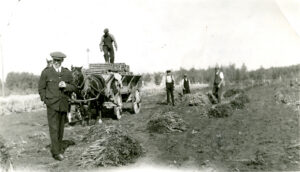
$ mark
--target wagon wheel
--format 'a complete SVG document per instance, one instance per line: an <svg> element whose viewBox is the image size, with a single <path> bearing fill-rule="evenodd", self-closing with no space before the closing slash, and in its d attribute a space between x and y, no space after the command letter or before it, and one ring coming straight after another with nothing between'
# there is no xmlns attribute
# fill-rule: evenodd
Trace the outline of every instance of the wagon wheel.
<svg viewBox="0 0 300 172"><path fill-rule="evenodd" d="M122 107L122 99L120 95L116 95L115 100L115 104L116 102L117 106L114 106L113 111L114 109L114 114L115 116L118 120L121 119Z"/></svg>
<svg viewBox="0 0 300 172"><path fill-rule="evenodd" d="M133 100L132 103L132 107L134 114L138 114L140 112L141 104L141 99L140 92L138 90L134 90L136 91L133 93L134 98L131 100Z"/></svg>

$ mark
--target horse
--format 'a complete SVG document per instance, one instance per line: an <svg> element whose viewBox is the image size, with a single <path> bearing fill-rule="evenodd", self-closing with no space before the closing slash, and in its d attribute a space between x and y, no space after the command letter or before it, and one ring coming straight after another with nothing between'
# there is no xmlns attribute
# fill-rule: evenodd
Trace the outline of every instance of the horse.
<svg viewBox="0 0 300 172"><path fill-rule="evenodd" d="M98 75L91 74L87 75L83 72L82 67L73 67L72 65L71 70L73 78L73 81L77 88L75 92L78 100L78 98L82 100L79 105L80 107L81 113L85 116L87 116L87 122L88 126L91 119L92 113L89 109L96 109L97 118L96 119L95 124L98 120L98 123L102 123L101 116L102 118L101 109L103 108L102 105L105 99L105 93L106 87L105 80L102 76ZM82 126L84 123L84 119L82 119Z"/></svg>
<svg viewBox="0 0 300 172"><path fill-rule="evenodd" d="M53 60L46 58L47 66L45 67L52 67L53 63Z"/></svg>

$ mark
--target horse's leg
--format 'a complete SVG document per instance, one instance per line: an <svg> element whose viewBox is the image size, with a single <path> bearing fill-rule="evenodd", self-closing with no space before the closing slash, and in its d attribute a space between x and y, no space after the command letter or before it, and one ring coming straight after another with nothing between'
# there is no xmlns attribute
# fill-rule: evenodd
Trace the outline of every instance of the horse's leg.
<svg viewBox="0 0 300 172"><path fill-rule="evenodd" d="M91 118L91 114L93 114L89 111L91 108L91 104L92 103L88 102L87 111L88 116L87 125L90 125Z"/></svg>
<svg viewBox="0 0 300 172"><path fill-rule="evenodd" d="M98 101L96 104L96 115L97 115L95 123L96 125L97 121L100 125L102 122L102 117L101 106L100 108Z"/></svg>
<svg viewBox="0 0 300 172"><path fill-rule="evenodd" d="M81 116L81 125L84 126L85 124L85 118L86 114L84 106L82 104L81 102L79 106L80 106L79 112L80 110Z"/></svg>

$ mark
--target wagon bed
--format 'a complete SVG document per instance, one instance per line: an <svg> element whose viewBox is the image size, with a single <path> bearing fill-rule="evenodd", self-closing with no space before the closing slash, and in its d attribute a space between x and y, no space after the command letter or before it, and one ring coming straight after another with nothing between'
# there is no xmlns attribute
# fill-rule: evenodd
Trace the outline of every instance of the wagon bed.
<svg viewBox="0 0 300 172"><path fill-rule="evenodd" d="M121 75L121 80L122 86L119 90L119 94L117 95L110 95L114 97L112 101L104 102L104 106L107 108L114 108L114 112L117 117L119 118L121 116L117 114L122 112L123 103L131 103L132 107L132 111L136 114L140 112L141 102L140 90L141 86L141 75L135 75L131 72L129 70L129 66L124 63L107 64L99 63L95 63L93 64L89 64L89 68L85 71L87 75L91 74L100 75L105 79L107 89L110 90L112 81L114 78L114 74L118 74Z"/></svg>

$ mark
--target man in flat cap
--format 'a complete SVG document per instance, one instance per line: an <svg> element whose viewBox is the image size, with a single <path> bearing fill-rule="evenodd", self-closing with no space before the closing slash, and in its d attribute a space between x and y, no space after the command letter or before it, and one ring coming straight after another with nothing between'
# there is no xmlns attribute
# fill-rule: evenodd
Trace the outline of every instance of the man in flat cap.
<svg viewBox="0 0 300 172"><path fill-rule="evenodd" d="M114 63L114 54L113 43L116 50L117 52L117 43L113 35L108 32L110 31L106 28L105 30L104 28L104 34L101 39L100 46L100 50L101 52L104 51L104 58L106 63Z"/></svg>
<svg viewBox="0 0 300 172"><path fill-rule="evenodd" d="M216 64L215 71L215 76L214 81L213 88L212 92L213 94L217 99L219 104L220 102L221 104L222 91L223 87L225 84L223 72L221 71L219 66L217 65Z"/></svg>
<svg viewBox="0 0 300 172"><path fill-rule="evenodd" d="M69 106L68 102L69 96L71 92L75 91L75 87L73 83L72 73L66 68L62 67L61 65L66 55L60 52L54 52L49 55L53 58L53 63L52 67L48 67L43 70L39 81L38 90L41 100L46 104L47 108L47 114L51 144L51 151L53 158L60 161L64 159L62 146L62 142L64 130L64 123Z"/></svg>
<svg viewBox="0 0 300 172"><path fill-rule="evenodd" d="M170 102L170 95L171 97L172 105L175 106L174 97L174 89L175 85L174 85L175 83L174 78L171 72L171 70L167 70L166 73L165 81L166 83L167 100L167 104L171 103Z"/></svg>

